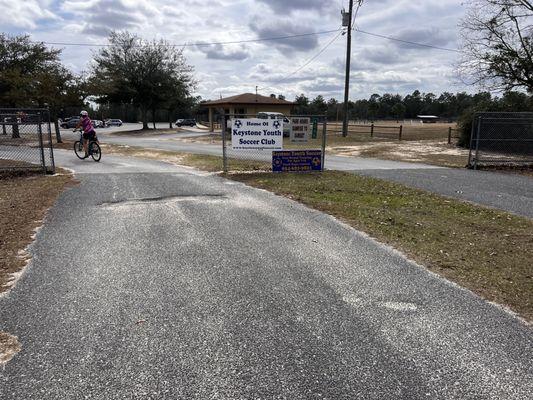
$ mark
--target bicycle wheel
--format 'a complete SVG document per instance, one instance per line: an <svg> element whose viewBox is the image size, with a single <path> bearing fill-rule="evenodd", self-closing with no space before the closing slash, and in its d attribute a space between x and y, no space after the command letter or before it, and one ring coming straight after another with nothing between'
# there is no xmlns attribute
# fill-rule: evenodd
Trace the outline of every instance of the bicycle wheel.
<svg viewBox="0 0 533 400"><path fill-rule="evenodd" d="M91 156L95 162L99 162L101 158L101 150L99 145L95 142L91 142L90 145L90 152Z"/></svg>
<svg viewBox="0 0 533 400"><path fill-rule="evenodd" d="M83 147L83 143L80 141L76 141L74 144L74 149L76 156L80 159L84 159L85 157L85 153Z"/></svg>

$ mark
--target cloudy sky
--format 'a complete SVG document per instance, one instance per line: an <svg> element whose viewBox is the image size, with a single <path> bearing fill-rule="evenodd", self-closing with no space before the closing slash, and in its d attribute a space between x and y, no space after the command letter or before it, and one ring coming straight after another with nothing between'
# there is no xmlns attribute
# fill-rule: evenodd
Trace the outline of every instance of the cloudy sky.
<svg viewBox="0 0 533 400"><path fill-rule="evenodd" d="M97 44L105 43L109 30L128 30L149 39L162 38L177 44L188 44L246 40L334 30L341 26L340 9L347 6L348 0L51 0L0 0L0 25L3 31L13 34L28 33L33 39L48 42L90 43ZM327 98L341 98L343 92L346 37L335 32L280 40L228 45L188 46L184 50L189 63L193 65L198 83L196 94L206 99L254 91L257 84L261 94L284 94L290 99L301 92L312 98L320 93ZM374 93L409 93L416 89L427 92L474 90L458 84L452 68L457 59L456 53L414 46L354 32L352 47L351 99L365 98ZM360 10L356 22L357 28L369 32L447 48L459 48L457 25L465 13L464 0L366 0ZM96 47L56 46L63 49L62 60L76 72L87 69ZM294 72L315 56L332 40L331 45L306 67Z"/></svg>

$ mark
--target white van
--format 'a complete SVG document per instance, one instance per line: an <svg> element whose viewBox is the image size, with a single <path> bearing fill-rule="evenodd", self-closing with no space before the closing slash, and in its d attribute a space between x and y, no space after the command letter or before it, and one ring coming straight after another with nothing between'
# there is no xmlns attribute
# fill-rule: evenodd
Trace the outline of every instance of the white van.
<svg viewBox="0 0 533 400"><path fill-rule="evenodd" d="M272 119L283 120L283 136L285 137L289 137L290 135L291 127L291 123L289 119L284 114L277 112L260 112L258 113L257 114L257 118L262 119Z"/></svg>

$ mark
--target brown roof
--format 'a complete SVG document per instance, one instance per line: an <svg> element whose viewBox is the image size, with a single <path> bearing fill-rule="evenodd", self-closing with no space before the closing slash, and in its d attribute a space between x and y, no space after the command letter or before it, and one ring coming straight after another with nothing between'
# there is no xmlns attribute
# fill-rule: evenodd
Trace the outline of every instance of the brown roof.
<svg viewBox="0 0 533 400"><path fill-rule="evenodd" d="M288 101L266 96L258 95L251 93L242 94L224 98L217 100L207 101L202 104L209 105L236 104L271 104L292 105L295 103Z"/></svg>

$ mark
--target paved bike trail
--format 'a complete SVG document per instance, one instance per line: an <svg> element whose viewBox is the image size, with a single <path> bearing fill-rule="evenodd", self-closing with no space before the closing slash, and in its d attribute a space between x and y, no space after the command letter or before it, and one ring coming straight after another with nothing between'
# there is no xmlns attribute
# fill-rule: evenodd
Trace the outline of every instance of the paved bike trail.
<svg viewBox="0 0 533 400"><path fill-rule="evenodd" d="M389 248L323 214L286 199L230 181L157 162L107 156L98 164L88 161L71 161L66 153L58 152L59 163L77 170L80 184L66 191L51 210L31 249L32 263L13 291L0 300L0 329L17 336L23 348L0 372L0 399L246 399L253 398L276 399L528 399L533 391L532 328L498 307L426 271Z"/></svg>

